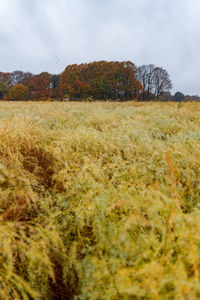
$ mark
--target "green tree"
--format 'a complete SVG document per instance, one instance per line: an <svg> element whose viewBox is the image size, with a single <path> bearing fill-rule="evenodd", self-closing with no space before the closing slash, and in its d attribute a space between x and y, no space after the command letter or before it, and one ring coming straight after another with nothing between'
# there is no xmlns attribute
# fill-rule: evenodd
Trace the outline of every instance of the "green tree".
<svg viewBox="0 0 200 300"><path fill-rule="evenodd" d="M8 93L8 87L7 86L4 82L0 82L0 98L1 100L4 96L5 95Z"/></svg>
<svg viewBox="0 0 200 300"><path fill-rule="evenodd" d="M184 94L180 92L176 92L174 96L174 100L178 102L182 101L184 98Z"/></svg>

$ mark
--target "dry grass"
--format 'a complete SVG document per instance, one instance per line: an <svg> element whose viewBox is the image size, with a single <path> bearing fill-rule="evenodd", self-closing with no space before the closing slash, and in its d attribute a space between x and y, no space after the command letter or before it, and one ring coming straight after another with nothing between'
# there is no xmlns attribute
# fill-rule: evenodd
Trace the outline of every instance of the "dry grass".
<svg viewBox="0 0 200 300"><path fill-rule="evenodd" d="M186 103L182 105L171 103L29 103L11 103L1 102L0 107L0 273L0 299L171 299L200 299L200 103Z"/></svg>

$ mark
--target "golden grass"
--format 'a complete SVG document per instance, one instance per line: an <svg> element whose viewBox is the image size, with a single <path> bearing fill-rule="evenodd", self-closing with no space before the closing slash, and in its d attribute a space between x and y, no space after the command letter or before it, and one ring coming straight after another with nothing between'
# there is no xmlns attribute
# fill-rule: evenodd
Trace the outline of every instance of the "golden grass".
<svg viewBox="0 0 200 300"><path fill-rule="evenodd" d="M172 103L52 103L1 102L0 110L0 299L189 299L200 299L200 103L193 103L176 104Z"/></svg>

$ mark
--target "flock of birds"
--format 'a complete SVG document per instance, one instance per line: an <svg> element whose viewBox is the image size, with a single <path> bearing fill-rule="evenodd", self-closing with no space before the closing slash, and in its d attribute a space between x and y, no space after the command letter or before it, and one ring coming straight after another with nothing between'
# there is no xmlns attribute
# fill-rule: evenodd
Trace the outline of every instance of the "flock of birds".
<svg viewBox="0 0 200 300"><path fill-rule="evenodd" d="M43 71L48 71L46 72L57 74L63 71L64 71L65 67L69 64L69 59L64 55L58 55L55 51L51 53L48 53L44 59L40 59L41 64L38 63L38 67L42 69L41 72ZM7 68L6 66L8 61L12 61L9 54L5 53L0 53L0 61L2 60L1 66L5 64L5 70L0 70L1 71L13 72L15 70L30 71L28 72L34 73L32 69L31 71L29 66L29 70L27 70L27 67L20 64L16 67L14 67L14 65L8 69ZM38 55L40 51L37 47L34 52L35 52L35 60L38 60ZM34 61L34 58L32 57L31 61ZM22 61L26 63L25 59L24 61L22 57ZM30 58L28 61L30 62ZM16 62L15 65L17 65ZM39 73L41 73L40 72L36 72Z"/></svg>

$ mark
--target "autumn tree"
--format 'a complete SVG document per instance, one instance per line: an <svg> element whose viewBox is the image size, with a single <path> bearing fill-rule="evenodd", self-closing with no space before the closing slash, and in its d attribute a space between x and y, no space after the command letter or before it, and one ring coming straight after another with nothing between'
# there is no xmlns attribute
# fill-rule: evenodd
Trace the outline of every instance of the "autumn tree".
<svg viewBox="0 0 200 300"><path fill-rule="evenodd" d="M20 83L10 88L9 95L10 100L27 100L28 98L29 93L28 92L28 88L23 85L23 84Z"/></svg>
<svg viewBox="0 0 200 300"><path fill-rule="evenodd" d="M31 99L47 98L51 97L53 84L52 81L52 75L46 72L43 72L38 75L35 75L33 76L29 79L24 81L24 83L27 87L29 91Z"/></svg>
<svg viewBox="0 0 200 300"><path fill-rule="evenodd" d="M136 68L134 64L130 61L124 62L113 62L99 61L87 64L73 65L69 65L61 75L60 80L59 86L60 96L63 98L66 94L73 98L78 99L87 97L91 96L95 99L120 99L122 100L136 98L142 87L140 83L135 76L136 72Z"/></svg>
<svg viewBox="0 0 200 300"><path fill-rule="evenodd" d="M8 92L8 85L7 87L6 83L2 82L0 82L0 99L2 99Z"/></svg>
<svg viewBox="0 0 200 300"><path fill-rule="evenodd" d="M8 87L10 83L10 73L0 72L0 82L4 82Z"/></svg>

